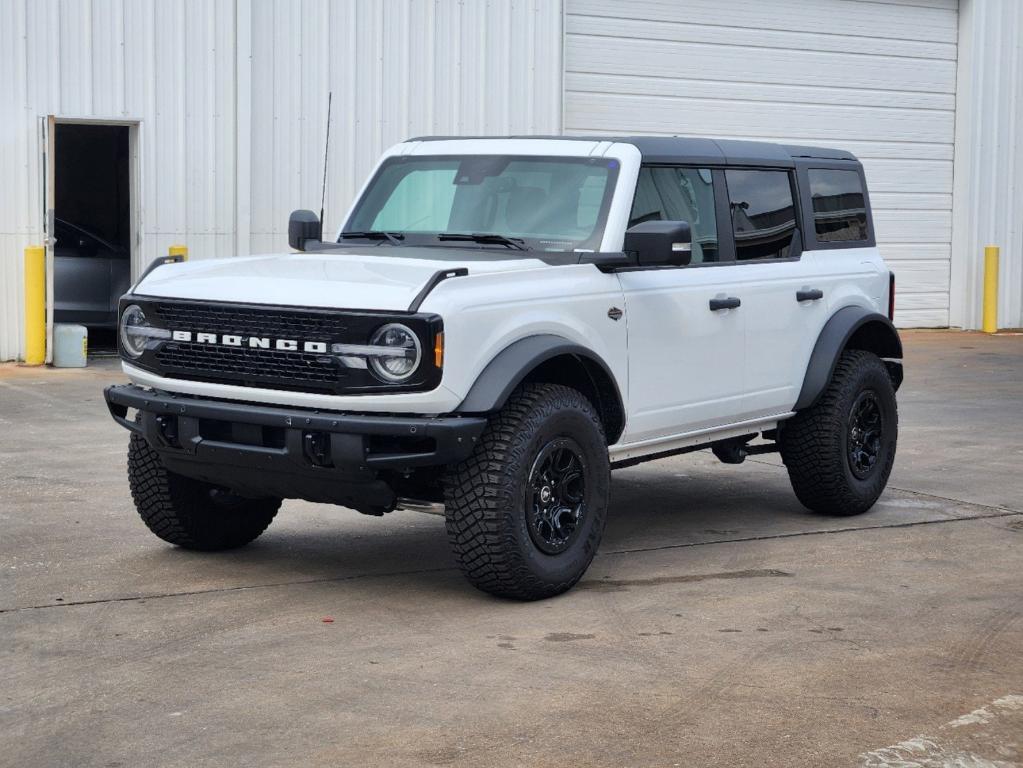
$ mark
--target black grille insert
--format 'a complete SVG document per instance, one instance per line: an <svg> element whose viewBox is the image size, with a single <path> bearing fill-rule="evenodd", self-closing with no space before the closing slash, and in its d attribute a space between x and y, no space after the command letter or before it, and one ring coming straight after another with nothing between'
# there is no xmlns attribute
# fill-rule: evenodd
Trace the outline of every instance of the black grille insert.
<svg viewBox="0 0 1023 768"><path fill-rule="evenodd" d="M204 378L238 380L256 377L261 380L269 378L283 385L290 385L300 388L304 384L320 384L318 388L333 391L340 379L346 377L347 369L341 367L330 357L310 353L290 352L190 343L172 342L163 345L156 354L156 358L164 369L171 372L200 372Z"/></svg>
<svg viewBox="0 0 1023 768"><path fill-rule="evenodd" d="M242 307L227 305L157 303L154 307L156 314L156 324L164 327L214 333L321 341L337 341L346 337L350 332L351 318L334 313L272 308Z"/></svg>

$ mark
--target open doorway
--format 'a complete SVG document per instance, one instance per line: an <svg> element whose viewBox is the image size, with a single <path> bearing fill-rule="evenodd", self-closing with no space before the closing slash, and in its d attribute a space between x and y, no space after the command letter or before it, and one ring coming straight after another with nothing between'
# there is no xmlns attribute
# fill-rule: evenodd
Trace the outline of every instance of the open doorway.
<svg viewBox="0 0 1023 768"><path fill-rule="evenodd" d="M116 349L117 299L130 288L132 258L130 132L130 126L69 123L58 123L54 126L53 317L54 323L76 323L89 327L89 351L100 352Z"/></svg>

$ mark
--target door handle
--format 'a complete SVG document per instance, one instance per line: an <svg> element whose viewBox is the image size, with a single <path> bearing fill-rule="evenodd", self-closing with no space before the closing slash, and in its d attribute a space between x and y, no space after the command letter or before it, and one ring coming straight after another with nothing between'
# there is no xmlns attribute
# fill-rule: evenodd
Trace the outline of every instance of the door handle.
<svg viewBox="0 0 1023 768"><path fill-rule="evenodd" d="M823 292L818 289L801 289L796 292L796 297L798 302L813 301L823 298Z"/></svg>
<svg viewBox="0 0 1023 768"><path fill-rule="evenodd" d="M727 309L734 309L740 307L741 303L740 299L736 297L728 297L724 298L714 298L709 300L709 307L711 311L717 311Z"/></svg>

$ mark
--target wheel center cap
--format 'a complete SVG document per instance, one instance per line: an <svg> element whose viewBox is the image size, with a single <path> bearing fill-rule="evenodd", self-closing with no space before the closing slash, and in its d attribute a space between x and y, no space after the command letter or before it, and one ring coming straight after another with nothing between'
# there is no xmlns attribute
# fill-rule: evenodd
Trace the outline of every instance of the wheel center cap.
<svg viewBox="0 0 1023 768"><path fill-rule="evenodd" d="M541 502L546 504L551 500L552 496L552 491L550 486L543 486L540 492L540 498Z"/></svg>

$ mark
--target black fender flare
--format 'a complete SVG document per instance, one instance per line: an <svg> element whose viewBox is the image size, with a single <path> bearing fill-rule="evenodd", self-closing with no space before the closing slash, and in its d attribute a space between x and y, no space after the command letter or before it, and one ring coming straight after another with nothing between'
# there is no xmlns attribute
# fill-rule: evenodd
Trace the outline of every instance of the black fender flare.
<svg viewBox="0 0 1023 768"><path fill-rule="evenodd" d="M866 326L872 325L870 344L860 347L873 352L882 358L902 359L903 355L902 345L897 331L887 316L859 306L846 306L835 312L822 329L810 357L800 394L792 410L799 410L810 407L816 403L830 380L841 354L855 334Z"/></svg>
<svg viewBox="0 0 1023 768"><path fill-rule="evenodd" d="M618 407L622 408L624 404L618 384L607 363L599 356L585 347L555 334L540 334L517 340L498 353L484 368L457 409L456 413L491 413L503 407L511 394L535 368L546 361L562 355L571 355L599 366L613 387Z"/></svg>

